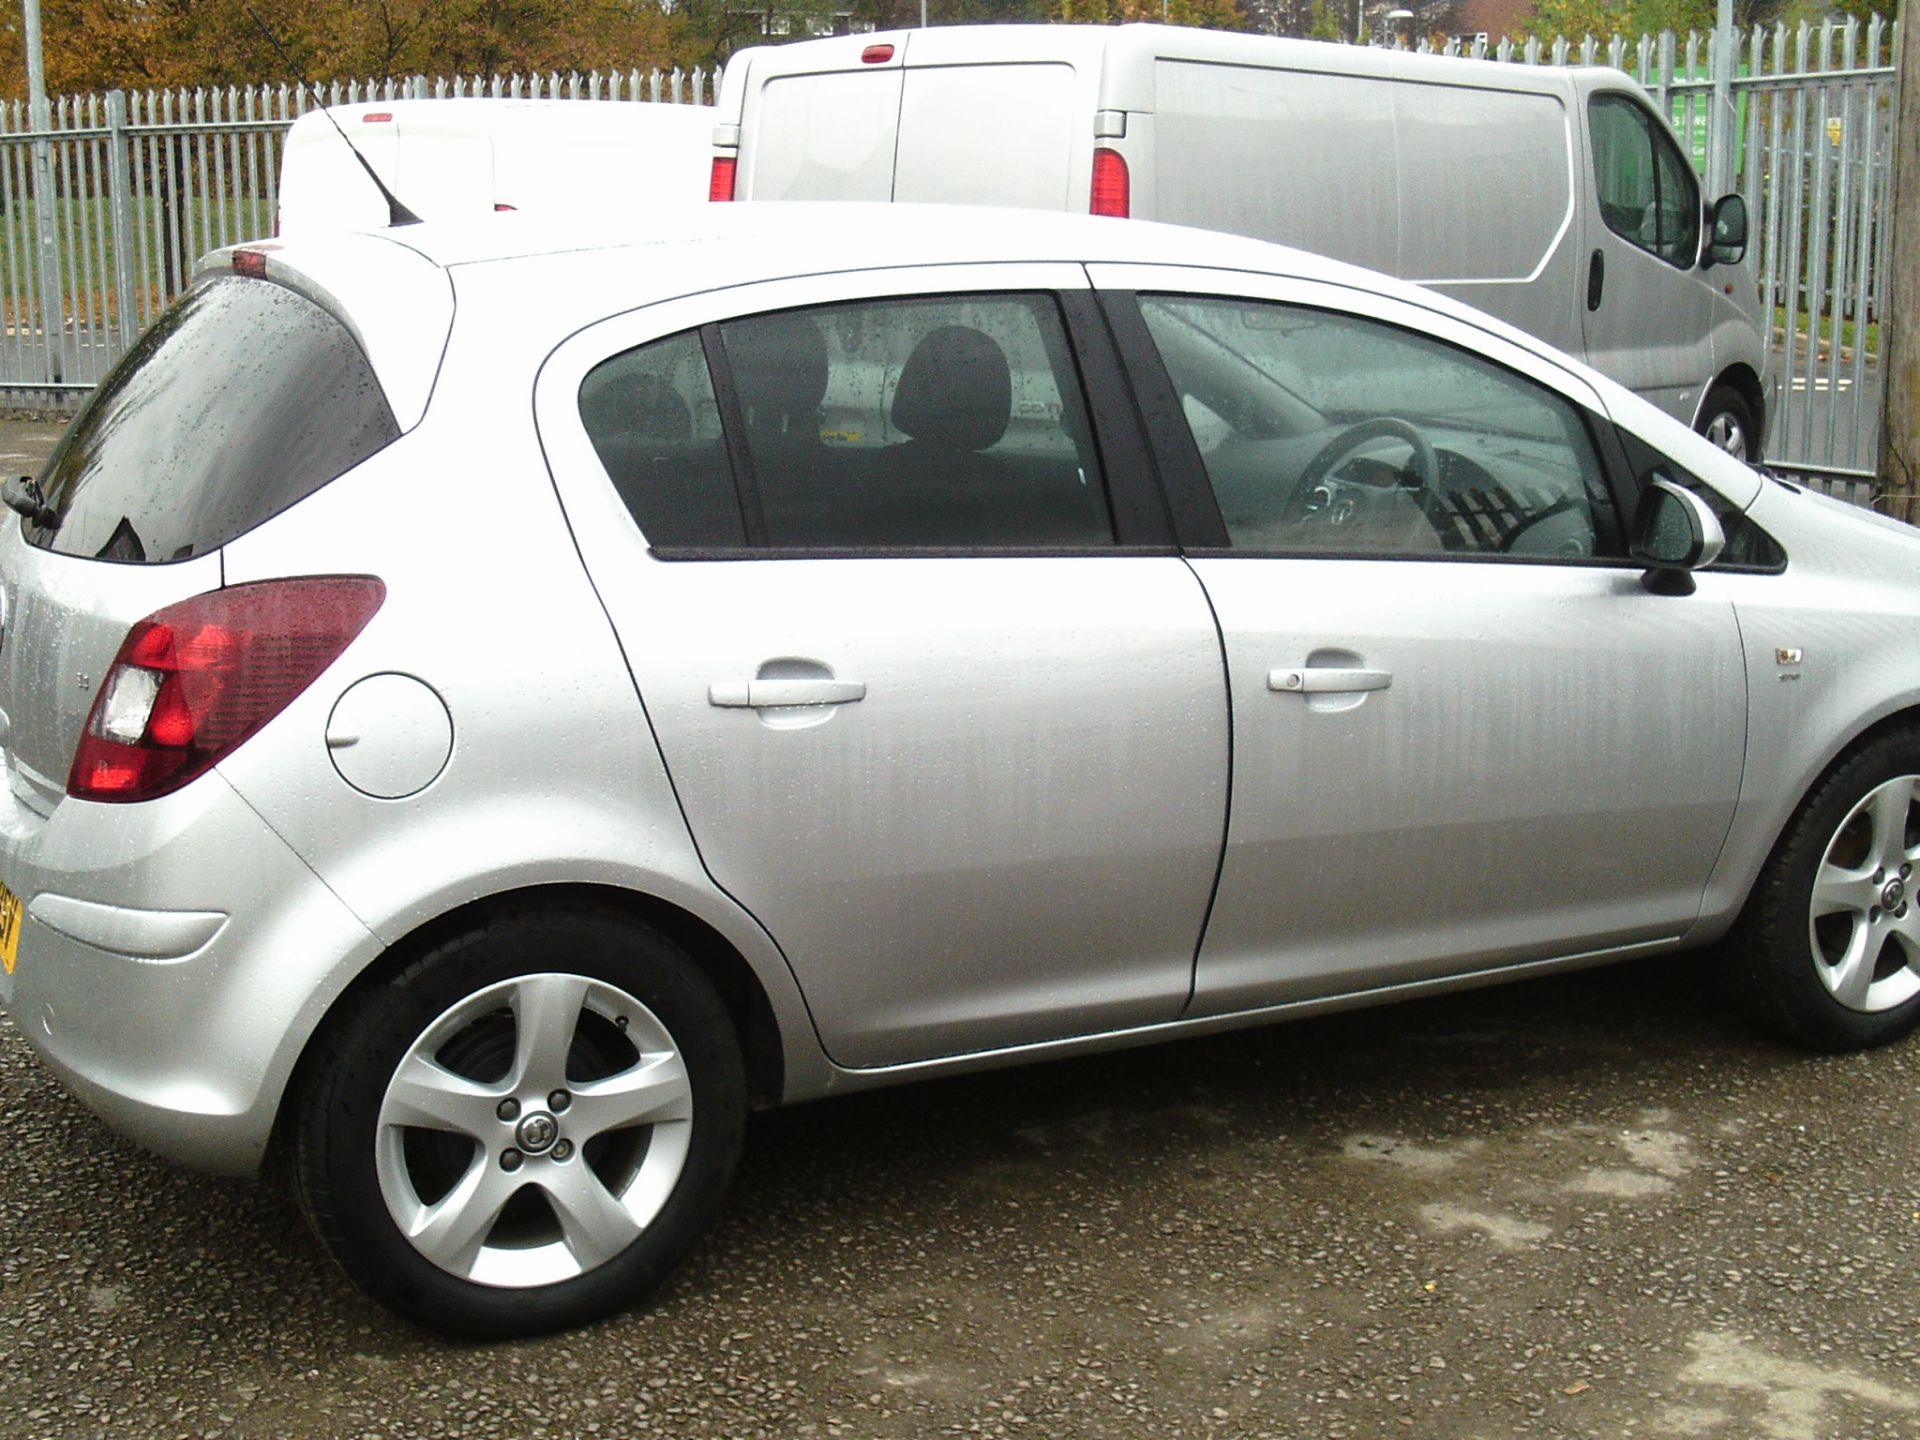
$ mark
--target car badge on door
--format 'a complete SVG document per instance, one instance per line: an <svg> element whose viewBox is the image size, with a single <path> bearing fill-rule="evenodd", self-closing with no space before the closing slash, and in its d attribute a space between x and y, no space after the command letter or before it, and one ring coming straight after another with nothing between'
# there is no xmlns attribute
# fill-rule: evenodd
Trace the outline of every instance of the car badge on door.
<svg viewBox="0 0 1920 1440"><path fill-rule="evenodd" d="M77 685L80 690L85 691L90 689L92 681L90 676L85 673L76 673L75 679Z"/></svg>

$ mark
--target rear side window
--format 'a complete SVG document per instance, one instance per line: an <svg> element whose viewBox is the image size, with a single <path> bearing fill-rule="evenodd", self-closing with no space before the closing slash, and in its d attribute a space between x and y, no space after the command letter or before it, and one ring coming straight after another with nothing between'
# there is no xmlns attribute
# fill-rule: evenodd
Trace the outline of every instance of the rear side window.
<svg viewBox="0 0 1920 1440"><path fill-rule="evenodd" d="M161 316L96 391L48 463L41 485L58 525L26 528L29 542L59 553L127 563L167 563L205 554L258 525L364 460L398 436L398 426L364 354L348 329L318 306L280 284L233 276L197 286Z"/></svg>
<svg viewBox="0 0 1920 1440"><path fill-rule="evenodd" d="M777 550L972 549L1099 549L1113 546L1115 533L1092 431L1058 308L1051 297L1017 294L900 299L766 313L666 338L611 357L589 372L579 393L580 419L617 492L655 550L766 547Z"/></svg>

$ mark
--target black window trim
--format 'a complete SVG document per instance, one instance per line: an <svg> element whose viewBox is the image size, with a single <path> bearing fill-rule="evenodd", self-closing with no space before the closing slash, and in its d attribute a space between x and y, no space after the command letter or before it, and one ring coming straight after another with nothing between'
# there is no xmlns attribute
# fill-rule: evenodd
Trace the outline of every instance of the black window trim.
<svg viewBox="0 0 1920 1440"><path fill-rule="evenodd" d="M1601 211L1602 222L1609 233L1635 249L1685 273L1698 269L1700 253L1705 240L1704 207L1704 187L1665 122L1630 92L1614 89L1592 91L1588 97L1588 125L1591 138L1593 108L1603 101L1617 101L1634 111L1642 119L1654 150L1665 144L1693 185L1694 197L1692 212L1697 215L1692 255L1684 261L1666 256L1616 229L1606 220L1605 211ZM1658 157L1656 153L1652 158L1656 210L1658 212L1661 180ZM1597 153L1589 155L1597 201L1599 181Z"/></svg>
<svg viewBox="0 0 1920 1440"><path fill-rule="evenodd" d="M1622 428L1616 422L1600 427L1606 442L1606 456L1616 493L1626 497L1623 514L1630 517L1635 513L1646 481L1631 459L1629 444L1634 445L1666 460L1691 478L1699 478L1663 454L1658 447ZM1782 556L1778 565L1744 564L1721 560L1703 568L1700 573L1769 576L1785 574L1791 565L1790 555L1773 533L1748 520ZM1698 482L1720 494L1707 480Z"/></svg>

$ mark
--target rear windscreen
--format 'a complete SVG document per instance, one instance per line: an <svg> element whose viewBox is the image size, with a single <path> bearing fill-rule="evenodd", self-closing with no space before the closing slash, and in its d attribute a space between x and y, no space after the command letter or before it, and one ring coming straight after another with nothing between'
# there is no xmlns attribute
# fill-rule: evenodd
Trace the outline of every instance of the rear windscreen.
<svg viewBox="0 0 1920 1440"><path fill-rule="evenodd" d="M198 285L158 319L95 392L53 454L40 482L57 524L26 526L29 542L55 552L128 563L181 561L217 548L326 484L395 439L400 431L367 359L349 330L320 307L281 285L258 279L225 277Z"/></svg>

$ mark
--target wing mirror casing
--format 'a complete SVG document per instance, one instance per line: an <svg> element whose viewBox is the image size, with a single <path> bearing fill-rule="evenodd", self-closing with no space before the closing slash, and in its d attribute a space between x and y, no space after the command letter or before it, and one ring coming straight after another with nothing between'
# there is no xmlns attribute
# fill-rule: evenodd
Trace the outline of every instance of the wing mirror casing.
<svg viewBox="0 0 1920 1440"><path fill-rule="evenodd" d="M1711 565L1724 550L1725 534L1711 508L1698 495L1663 477L1653 479L1644 491L1636 511L1630 553L1632 558L1648 567L1642 579L1647 589L1658 594L1690 594L1696 589L1690 571Z"/></svg>
<svg viewBox="0 0 1920 1440"><path fill-rule="evenodd" d="M1707 217L1707 239L1701 264L1702 269L1717 265L1736 265L1744 258L1748 244L1749 218L1748 207L1743 197L1737 194L1727 194L1709 206Z"/></svg>

